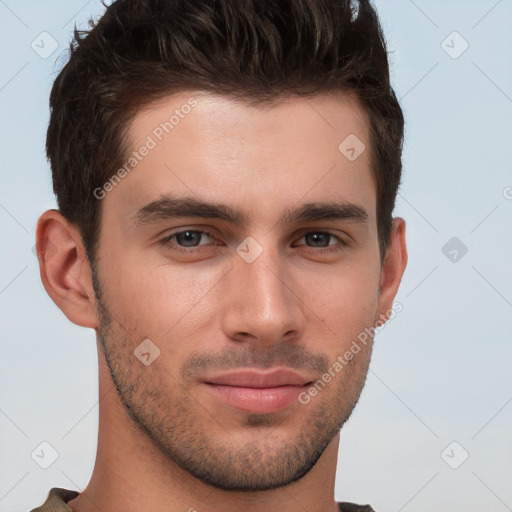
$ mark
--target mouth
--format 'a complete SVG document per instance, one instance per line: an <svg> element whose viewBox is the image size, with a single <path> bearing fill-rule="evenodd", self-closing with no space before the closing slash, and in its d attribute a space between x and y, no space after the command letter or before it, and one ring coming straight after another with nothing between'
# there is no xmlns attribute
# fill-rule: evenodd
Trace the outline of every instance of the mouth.
<svg viewBox="0 0 512 512"><path fill-rule="evenodd" d="M239 410L256 414L266 414L281 411L298 401L298 395L306 389L313 381L293 371L285 369L278 369L267 372L263 372L255 370L240 370L209 377L203 381L211 393L218 399Z"/></svg>

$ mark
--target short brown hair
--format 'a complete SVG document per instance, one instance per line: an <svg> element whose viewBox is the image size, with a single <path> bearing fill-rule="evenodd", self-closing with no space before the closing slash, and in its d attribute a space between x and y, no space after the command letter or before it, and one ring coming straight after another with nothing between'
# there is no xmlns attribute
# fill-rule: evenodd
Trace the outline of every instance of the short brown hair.
<svg viewBox="0 0 512 512"><path fill-rule="evenodd" d="M88 256L93 262L99 233L101 202L92 192L107 181L122 164L127 151L125 137L127 128L139 108L156 99L187 89L203 90L244 100L251 104L273 104L288 95L310 96L320 93L339 91L355 92L370 121L370 138L372 170L377 190L377 219L380 253L383 259L389 240L394 206L402 171L401 159L404 123L402 111L390 83L386 46L377 15L368 0L355 3L347 0L167 0L118 0L108 7L103 16L86 31L75 30L69 60L55 80L50 97L51 114L46 143L47 155L51 164L54 190L61 213L80 230Z"/></svg>

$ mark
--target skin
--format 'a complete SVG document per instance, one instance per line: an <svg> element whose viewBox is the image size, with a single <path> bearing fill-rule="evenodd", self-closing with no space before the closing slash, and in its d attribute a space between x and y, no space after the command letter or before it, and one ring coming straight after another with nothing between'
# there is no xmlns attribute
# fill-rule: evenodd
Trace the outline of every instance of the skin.
<svg viewBox="0 0 512 512"><path fill-rule="evenodd" d="M174 510L243 511L335 512L334 487L340 429L354 408L364 384L371 355L371 341L306 405L296 401L279 412L253 413L237 409L215 397L201 379L234 368L292 368L315 383L363 331L389 313L407 262L404 220L395 217L388 249L381 265L376 224L376 190L371 171L367 118L355 99L348 95L320 95L307 99L292 97L268 109L197 91L181 92L151 105L137 114L127 133L128 146L135 151L143 145L154 129L193 96L198 103L102 201L101 229L95 271L86 258L79 230L53 209L42 214L37 227L37 243L42 281L50 297L73 323L96 329L99 361L99 432L96 464L88 487L68 505L75 511L144 511L149 501L153 512ZM247 215L243 224L202 217L135 220L138 210L165 195L182 196L231 206ZM280 219L285 209L331 201L349 203L366 210L367 219L342 218L293 223ZM368 148L355 161L348 161L337 146L350 134L355 134ZM146 367L133 352L146 337L161 351L159 357ZM235 250L250 235L264 251L250 264ZM198 234L169 238L173 233L206 229L212 236Z"/></svg>

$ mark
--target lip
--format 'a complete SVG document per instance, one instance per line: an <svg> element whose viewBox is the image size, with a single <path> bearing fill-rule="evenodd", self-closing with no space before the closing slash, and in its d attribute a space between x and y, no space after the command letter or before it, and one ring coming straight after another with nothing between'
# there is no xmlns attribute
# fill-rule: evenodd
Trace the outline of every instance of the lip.
<svg viewBox="0 0 512 512"><path fill-rule="evenodd" d="M310 380L291 370L285 369L275 369L267 372L263 372L252 369L246 370L237 370L205 378L205 382L218 385L231 386L250 388L271 388L283 386L305 386Z"/></svg>
<svg viewBox="0 0 512 512"><path fill-rule="evenodd" d="M230 405L242 411L257 414L266 414L282 410L298 400L298 395L310 384L311 380L293 371L285 369L278 369L267 372L263 372L255 370L238 370L206 378L203 382L213 395Z"/></svg>

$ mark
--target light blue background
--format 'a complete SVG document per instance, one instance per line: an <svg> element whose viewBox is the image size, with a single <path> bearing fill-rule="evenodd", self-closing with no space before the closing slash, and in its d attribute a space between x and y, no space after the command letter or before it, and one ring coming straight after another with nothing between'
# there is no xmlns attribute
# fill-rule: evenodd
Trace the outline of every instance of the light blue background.
<svg viewBox="0 0 512 512"><path fill-rule="evenodd" d="M512 381L511 377L512 241L512 194L512 142L512 1L380 0L376 2L391 53L393 83L406 114L405 176L395 213L407 219L410 261L397 299L404 308L378 335L367 385L355 413L343 431L336 485L337 499L370 503L381 512L448 510L466 512L512 510ZM0 267L0 309L2 317L2 354L0 358L0 511L25 511L43 502L50 487L57 486L81 490L86 486L94 465L97 430L97 364L94 332L71 324L47 296L41 284L33 248L36 220L42 211L55 206L44 148L49 89L63 61L55 62L57 55L65 53L75 21L82 28L90 15L102 12L100 2L75 0L55 2L0 0L1 55L0 102L2 115L0 217L2 247ZM48 441L60 455L47 471L36 465L29 454L43 441ZM50 33L60 46L48 59L42 59L31 49L31 42L43 31ZM440 454L455 439L470 456L458 469L451 469ZM440 44L455 30L470 44L456 60L450 57ZM455 235L469 248L467 254L456 263L451 262L440 250ZM446 41L456 53L462 42L453 36ZM462 452L457 447L449 461L456 461Z"/></svg>

